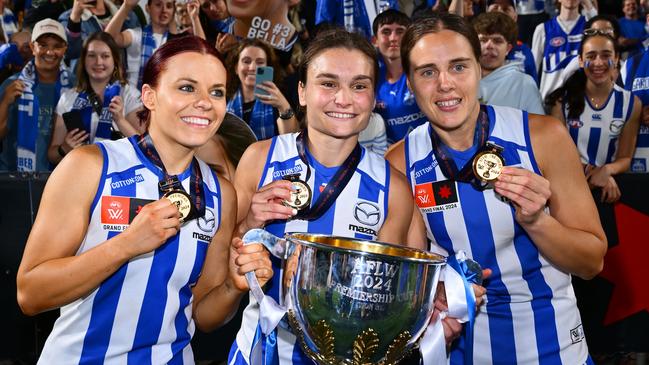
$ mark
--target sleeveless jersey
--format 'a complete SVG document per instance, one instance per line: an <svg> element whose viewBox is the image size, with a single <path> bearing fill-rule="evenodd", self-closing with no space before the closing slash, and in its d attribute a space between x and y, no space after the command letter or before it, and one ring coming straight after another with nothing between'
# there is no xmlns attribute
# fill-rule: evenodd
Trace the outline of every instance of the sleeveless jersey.
<svg viewBox="0 0 649 365"><path fill-rule="evenodd" d="M567 104L563 103L563 111L570 135L577 146L582 163L597 166L602 166L614 160L618 144L618 139L633 109L633 98L631 92L623 89L615 84L606 102L601 108L596 109L586 97L584 110L579 119L570 119L566 117L568 113Z"/></svg>
<svg viewBox="0 0 649 365"><path fill-rule="evenodd" d="M389 144L394 143L404 138L410 131L418 126L427 122L427 118L420 110L415 100L415 96L409 89L407 85L407 78L405 73L394 83L389 83L385 78L385 74L383 71L379 83L379 88L377 94L375 111L379 113L385 121L386 127L386 132Z"/></svg>
<svg viewBox="0 0 649 365"><path fill-rule="evenodd" d="M368 239L376 239L379 230L387 216L389 180L389 164L379 155L362 149L362 157L354 174L330 208L318 219L311 221L300 220L278 221L267 225L264 229L281 238L287 232L305 232ZM306 178L306 166L299 157L296 145L296 133L277 136L273 138L259 185L261 187L288 175L299 174L303 182ZM259 305L251 295L250 303L243 313L242 325L230 352L228 364L248 364L251 347L259 319ZM283 365L312 364L312 361L303 354L294 334L278 326L278 341L279 363ZM307 183L311 188L313 194L312 203L316 201L322 189L333 175L337 167L327 168L308 155L311 175ZM273 277L266 287L266 294L272 296L279 304L280 286L282 278L281 261L273 258Z"/></svg>
<svg viewBox="0 0 649 365"><path fill-rule="evenodd" d="M643 106L649 105L649 51L644 51L638 55L628 58L622 71L625 88L632 91L634 95L638 96L641 101ZM641 124L636 144L636 150L631 162L630 172L635 172L644 173L649 172L649 127Z"/></svg>
<svg viewBox="0 0 649 365"><path fill-rule="evenodd" d="M220 224L221 206L220 187L216 177L204 162L199 161L205 194L206 212L204 217L192 220L183 225L179 233L154 251L132 258L89 294L61 308L61 315L56 322L40 357L39 364L193 364L194 360L190 342L195 328L192 316L192 288L199 278L209 245ZM87 233L76 254L85 252L117 235L126 228L144 202L138 199L155 200L160 198L158 183L162 178L161 171L137 148L135 137L98 143L104 158L101 180L91 207L91 215ZM191 172L191 167L177 177L188 192Z"/></svg>
<svg viewBox="0 0 649 365"><path fill-rule="evenodd" d="M476 316L473 355L473 364L584 364L589 356L570 276L554 267L540 253L532 240L515 220L513 206L500 200L492 188L480 192L467 183L449 181L443 174L432 150L430 125L423 125L414 130L405 140L407 174L418 207L424 219L432 250L447 255L462 250L484 267L492 269L493 273L486 283L487 292L485 302ZM505 107L487 106L490 123L490 135L488 140L503 147L503 156L507 165L521 167L540 174L531 148L527 112ZM478 149L474 147L464 152L451 151L455 161L460 169ZM450 363L464 364L463 336L451 352Z"/></svg>
<svg viewBox="0 0 649 365"><path fill-rule="evenodd" d="M583 37L583 32L586 20L584 16L580 16L576 23L570 31L566 33L557 20L557 16L544 23L545 37L545 41L540 88L541 93L543 97L547 96L552 91L561 86L561 73L570 62L572 58L576 57Z"/></svg>
<svg viewBox="0 0 649 365"><path fill-rule="evenodd" d="M641 125L639 131L637 140L635 153L632 159L629 172L638 173L649 173L649 126L645 125Z"/></svg>

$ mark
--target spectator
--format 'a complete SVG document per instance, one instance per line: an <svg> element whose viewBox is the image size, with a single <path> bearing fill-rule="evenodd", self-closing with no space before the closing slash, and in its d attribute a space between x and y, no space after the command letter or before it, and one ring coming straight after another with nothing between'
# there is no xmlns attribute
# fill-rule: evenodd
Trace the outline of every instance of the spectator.
<svg viewBox="0 0 649 365"><path fill-rule="evenodd" d="M528 45L519 40L514 43L512 48L507 55L506 62L517 62L521 71L526 73L531 76L538 85L539 81L536 64L530 48ZM516 12L516 8L511 0L495 0L488 3L487 12L501 12L507 14L516 24L517 22L518 16Z"/></svg>
<svg viewBox="0 0 649 365"><path fill-rule="evenodd" d="M409 131L426 122L425 117L417 105L414 97L407 84L407 75L403 72L400 53L401 39L407 27L410 23L410 19L405 14L393 9L389 9L376 16L373 25L374 36L372 38L374 46L379 50L379 72L375 111L381 115L385 121L385 126L388 143L391 144L402 139Z"/></svg>
<svg viewBox="0 0 649 365"><path fill-rule="evenodd" d="M375 112L371 113L367 127L359 133L358 140L359 144L368 150L383 156L389 147L387 139L385 122L381 115Z"/></svg>
<svg viewBox="0 0 649 365"><path fill-rule="evenodd" d="M18 31L18 22L13 12L5 4L4 0L0 2L0 13L2 17L0 39L1 43L8 43L12 35Z"/></svg>
<svg viewBox="0 0 649 365"><path fill-rule="evenodd" d="M278 68L274 50L269 45L258 39L244 39L239 44L228 56L228 81L227 85L228 111L242 119L251 127L258 140L268 139L276 135L298 131L298 123L292 107L275 83L280 77L282 70ZM255 84L257 68L263 66L271 66L274 71L273 81L267 81L262 84ZM256 89L262 89L266 94L259 93Z"/></svg>
<svg viewBox="0 0 649 365"><path fill-rule="evenodd" d="M204 30L200 21L199 12L200 14L200 4L199 0L183 0L175 2L175 28L177 33L184 34L195 35L201 38L206 39Z"/></svg>
<svg viewBox="0 0 649 365"><path fill-rule="evenodd" d="M138 4L137 0L125 0L106 28L106 32L112 35L117 45L122 48L126 48L127 78L129 84L140 89L142 82L142 72L147 61L155 51L170 38L186 35L186 33L174 34L171 28L174 18L174 0L149 0L146 6L146 10L150 16L152 22L144 28L131 28L121 31L124 22L131 10ZM203 31L195 29L195 34L200 35ZM198 17L198 12L194 10L193 17ZM193 20L193 24L199 24L198 22Z"/></svg>
<svg viewBox="0 0 649 365"><path fill-rule="evenodd" d="M516 23L508 16L499 12L493 12L480 15L474 19L473 25L478 35L481 46L481 54L479 60L482 72L479 88L479 98L482 103L503 106L508 106L538 114L544 114L543 106L538 88L532 77L520 71L519 65L515 63L505 63L506 56L511 50L516 41L517 30Z"/></svg>
<svg viewBox="0 0 649 365"><path fill-rule="evenodd" d="M554 4L554 0L516 0L517 25L519 30L518 39L528 46L532 46L532 36L537 26L548 20L549 16L545 9L548 2L551 8Z"/></svg>
<svg viewBox="0 0 649 365"><path fill-rule="evenodd" d="M582 69L571 76L563 87L552 93L548 98L547 104L552 105L552 115L566 123L571 136L577 147L589 184L593 189L601 188L601 201L612 203L620 199L621 193L613 176L629 170L639 126L641 103L632 93L616 85L613 80L616 66L619 61L619 55L613 37L601 30L585 36L579 51L579 62Z"/></svg>
<svg viewBox="0 0 649 365"><path fill-rule="evenodd" d="M118 9L111 0L74 0L72 9L65 11L59 17L59 21L66 27L69 43L69 47L65 58L71 60L76 60L80 57L83 41L89 37L92 33L103 31L107 26L110 20L117 15ZM130 12L122 22L125 28L131 28L139 26L139 22L135 13Z"/></svg>
<svg viewBox="0 0 649 365"><path fill-rule="evenodd" d="M140 124L136 114L141 108L140 92L125 82L120 50L110 35L104 32L99 32L90 36L86 41L82 50L81 56L77 71L77 83L75 88L67 90L62 94L55 111L54 129L48 152L48 158L52 164L58 164L63 157L73 149L87 143L92 143L103 140L116 139L120 137L143 133L145 129ZM66 114L71 112L75 114L66 115L77 115L83 124L84 129L71 129L64 123Z"/></svg>
<svg viewBox="0 0 649 365"><path fill-rule="evenodd" d="M629 58L621 69L621 77L624 82L625 89L632 91L641 101L643 106L642 117L642 121L639 132L634 155L631 162L630 171L638 173L649 173L649 50L645 49L643 52Z"/></svg>
<svg viewBox="0 0 649 365"><path fill-rule="evenodd" d="M578 49L582 38L582 34L586 20L596 15L597 11L590 0L559 0L561 7L559 15L537 26L534 32L532 50L537 68L542 67L540 75L540 90L543 98L560 86L561 75L564 69L573 58L577 56ZM579 14L579 8L582 4L585 16Z"/></svg>
<svg viewBox="0 0 649 365"><path fill-rule="evenodd" d="M636 53L642 49L642 43L649 35L647 32L647 23L645 19L639 21L638 0L624 0L622 9L624 14L624 17L618 19L620 30L619 46L623 52L627 51L632 53Z"/></svg>
<svg viewBox="0 0 649 365"><path fill-rule="evenodd" d="M372 25L376 16L387 9L398 9L398 1L394 0L349 1L337 0L322 0L317 2L315 25L322 23L327 23L342 26L348 31L353 32L358 32L364 35L369 39L372 35Z"/></svg>
<svg viewBox="0 0 649 365"><path fill-rule="evenodd" d="M67 47L65 30L59 22L51 19L45 19L35 24L30 43L34 58L27 63L21 72L5 80L0 87L2 98L0 105L0 136L3 140L3 150L0 156L0 171L50 171L47 155L47 147L51 137L53 112L61 94L69 86L69 74L62 61Z"/></svg>

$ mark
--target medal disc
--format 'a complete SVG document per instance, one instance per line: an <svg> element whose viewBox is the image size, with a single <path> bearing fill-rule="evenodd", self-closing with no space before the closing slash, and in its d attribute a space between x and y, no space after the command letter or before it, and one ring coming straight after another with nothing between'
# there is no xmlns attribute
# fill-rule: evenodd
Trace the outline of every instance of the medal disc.
<svg viewBox="0 0 649 365"><path fill-rule="evenodd" d="M300 210L310 206L312 196L310 187L304 182L300 180L295 180L291 181L294 189L290 194L290 199L284 200L284 204L295 209Z"/></svg>
<svg viewBox="0 0 649 365"><path fill-rule="evenodd" d="M163 196L168 199L177 206L178 210L180 214L180 221L182 224L190 214L192 210L192 204L190 196L185 192L181 190L174 190L167 193Z"/></svg>
<svg viewBox="0 0 649 365"><path fill-rule="evenodd" d="M476 156L473 161L473 172L478 179L484 182L491 182L496 180L501 173L504 165L504 160L499 154L493 151L485 151Z"/></svg>

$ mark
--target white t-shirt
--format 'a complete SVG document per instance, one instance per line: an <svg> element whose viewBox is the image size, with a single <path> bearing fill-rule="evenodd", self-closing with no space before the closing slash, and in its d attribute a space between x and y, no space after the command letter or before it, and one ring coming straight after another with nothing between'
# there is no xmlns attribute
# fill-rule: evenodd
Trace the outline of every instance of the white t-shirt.
<svg viewBox="0 0 649 365"><path fill-rule="evenodd" d="M140 96L140 92L137 89L127 84L121 87L120 95L122 98L124 107L123 112L125 116L132 112L137 110L142 107ZM55 110L56 114L61 116L65 113L71 111L74 103L79 93L76 89L72 88L73 89L68 89L62 93ZM99 116L93 112L91 119L90 141L94 140L99 120ZM113 126L114 130L119 130L115 122L113 122Z"/></svg>
<svg viewBox="0 0 649 365"><path fill-rule="evenodd" d="M126 49L127 67L127 82L135 88L137 88L138 79L140 68L142 45L141 39L142 37L142 28L132 28L125 31L130 32L132 40L130 44ZM153 37L156 44L156 49L162 45L162 41L164 34L153 33Z"/></svg>

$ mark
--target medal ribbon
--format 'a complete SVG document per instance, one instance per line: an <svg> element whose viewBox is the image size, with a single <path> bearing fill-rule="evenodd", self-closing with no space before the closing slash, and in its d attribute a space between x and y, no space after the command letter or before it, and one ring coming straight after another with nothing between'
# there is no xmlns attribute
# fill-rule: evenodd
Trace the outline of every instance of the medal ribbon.
<svg viewBox="0 0 649 365"><path fill-rule="evenodd" d="M360 146L357 142L353 150L347 157L343 163L321 193L316 201L313 205L298 212L294 219L300 219L310 221L318 218L327 211L348 183L355 171L360 161L362 152ZM307 137L307 130L305 129L296 137L296 144L299 156L302 161L306 166L306 179L307 185L311 174L310 167L307 158L307 147L306 143Z"/></svg>
<svg viewBox="0 0 649 365"><path fill-rule="evenodd" d="M184 191L182 186L176 175L169 175L157 151L149 134L145 132L143 135L139 135L137 141L137 145L146 157L164 173L164 180L159 183L160 194L161 196L165 193L176 189ZM202 174L198 162L194 156L192 163L192 169L190 181L190 194L197 216L190 215L185 221L204 216L205 212L205 197L203 187Z"/></svg>
<svg viewBox="0 0 649 365"><path fill-rule="evenodd" d="M477 189L481 191L486 189L489 185L477 179L473 172L472 161L478 154L486 149L486 144L489 134L489 118L485 106L481 105L479 114L477 119L474 137L474 145L481 146L466 164L459 172L449 149L431 127L431 140L434 154L444 175L451 180L471 183Z"/></svg>

